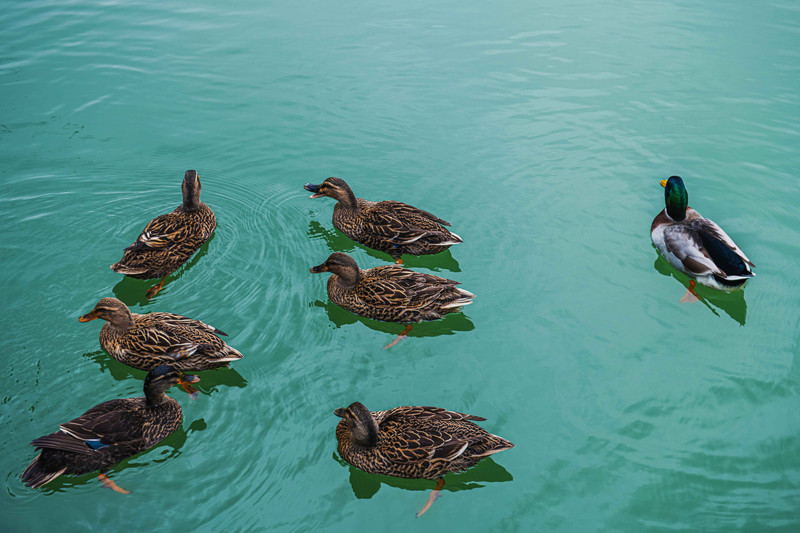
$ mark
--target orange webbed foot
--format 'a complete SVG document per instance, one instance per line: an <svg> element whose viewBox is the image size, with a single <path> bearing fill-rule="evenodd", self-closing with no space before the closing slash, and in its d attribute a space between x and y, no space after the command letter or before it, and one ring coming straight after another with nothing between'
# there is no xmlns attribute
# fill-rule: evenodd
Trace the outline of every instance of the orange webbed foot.
<svg viewBox="0 0 800 533"><path fill-rule="evenodd" d="M681 303L693 303L699 301L700 299L695 290L696 284L695 280L690 280L690 284L689 287L684 295L680 300Z"/></svg>
<svg viewBox="0 0 800 533"><path fill-rule="evenodd" d="M130 491L121 488L104 474L99 474L98 478L105 488L113 489L116 492L123 494L130 494Z"/></svg>
<svg viewBox="0 0 800 533"><path fill-rule="evenodd" d="M405 339L412 328L412 324L408 324L404 330L390 343L383 348L387 349L398 344L401 340Z"/></svg>
<svg viewBox="0 0 800 533"><path fill-rule="evenodd" d="M149 289L146 294L146 297L148 300L151 299L163 288L166 277L167 276L163 277L159 283Z"/></svg>
<svg viewBox="0 0 800 533"><path fill-rule="evenodd" d="M428 498L425 504L422 508L416 515L417 518L421 516L431 507L433 503L440 495L442 489L444 485L444 479L440 478Z"/></svg>

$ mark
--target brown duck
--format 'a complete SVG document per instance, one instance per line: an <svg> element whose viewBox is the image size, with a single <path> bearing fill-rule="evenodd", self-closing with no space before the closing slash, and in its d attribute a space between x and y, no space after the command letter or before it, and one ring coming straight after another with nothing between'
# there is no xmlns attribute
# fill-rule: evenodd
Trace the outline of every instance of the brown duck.
<svg viewBox="0 0 800 533"><path fill-rule="evenodd" d="M463 242L459 236L445 228L449 223L428 212L398 201L388 201L374 202L355 197L354 193L344 180L336 177L329 177L321 185L307 184L303 188L314 193L310 198L330 197L337 200L333 215L334 226L355 241L369 247L389 254L400 264L402 254L423 255L435 254L447 249L452 245Z"/></svg>
<svg viewBox="0 0 800 533"><path fill-rule="evenodd" d="M39 488L63 474L76 476L99 470L106 471L115 464L152 447L174 432L182 423L182 411L178 402L165 394L166 390L176 383L193 383L200 380L195 376L187 376L170 366L158 366L149 372L144 383L144 397L110 400L97 405L79 417L60 425L57 432L36 439L30 443L42 452L31 462L22 475L22 481L31 488ZM122 493L128 494L102 473L99 478L105 486Z"/></svg>
<svg viewBox="0 0 800 533"><path fill-rule="evenodd" d="M216 226L216 219L212 210L200 200L201 184L196 170L187 170L182 185L183 203L172 212L159 216L148 223L135 242L124 250L122 259L110 267L115 272L124 274L130 277L142 279L162 278L160 282L147 292L147 299L155 296L163 286L167 276L176 270L184 263L206 242L211 238Z"/></svg>
<svg viewBox="0 0 800 533"><path fill-rule="evenodd" d="M126 305L116 298L107 297L100 300L91 312L80 317L79 321L86 322L99 318L106 321L100 333L100 345L115 359L134 368L148 371L157 366L167 364L181 371L199 371L228 366L229 362L241 359L242 354L225 343L218 335L227 335L220 330L197 320L171 313L159 312L144 314L132 313Z"/></svg>
<svg viewBox="0 0 800 533"><path fill-rule="evenodd" d="M436 487L417 517L424 513L437 497L444 484L443 476L448 473L463 471L492 454L512 448L514 444L503 438L489 433L473 422L486 420L481 417L449 411L442 408L425 406L404 406L385 411L370 412L361 402L356 402L345 408L336 409L335 414L342 418L336 429L339 453L343 459L355 467L369 473L409 478L438 479Z"/></svg>
<svg viewBox="0 0 800 533"><path fill-rule="evenodd" d="M377 320L409 324L406 330L385 348L393 346L411 330L411 323L436 320L448 314L460 311L462 306L471 304L475 295L456 286L459 282L428 274L415 272L398 264L380 266L362 271L353 258L347 254L336 251L324 263L309 269L313 273L328 272L332 274L327 283L328 296L334 303L355 314Z"/></svg>

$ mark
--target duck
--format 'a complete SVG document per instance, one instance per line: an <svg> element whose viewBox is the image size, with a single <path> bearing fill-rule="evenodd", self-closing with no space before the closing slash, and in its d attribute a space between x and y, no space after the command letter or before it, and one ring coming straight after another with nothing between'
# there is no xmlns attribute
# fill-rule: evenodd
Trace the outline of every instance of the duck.
<svg viewBox="0 0 800 533"><path fill-rule="evenodd" d="M450 223L428 212L398 201L387 201L373 202L356 197L346 182L339 177L329 177L318 185L308 183L303 186L306 190L313 193L310 198L319 198L327 196L337 200L333 214L333 225L353 240L375 250L387 253L398 263L402 263L402 254L421 255L436 254L462 242L461 237L446 228Z"/></svg>
<svg viewBox="0 0 800 533"><path fill-rule="evenodd" d="M372 319L389 322L406 323L407 327L388 348L397 343L411 331L413 323L441 319L447 314L461 311L462 307L473 303L474 294L458 287L459 282L429 274L415 272L399 264L385 265L362 270L351 256L342 252L335 252L323 263L310 269L311 273L331 272L327 285L328 296L333 303L357 315Z"/></svg>
<svg viewBox="0 0 800 533"><path fill-rule="evenodd" d="M688 290L682 301L695 301L699 298L695 292L696 283L718 290L728 292L740 289L755 275L750 267L756 267L729 236L713 221L705 218L688 205L688 194L682 178L678 176L672 176L666 180L661 180L660 184L665 188L665 209L656 216L651 225L651 239L657 249L671 265L691 278Z"/></svg>
<svg viewBox="0 0 800 533"><path fill-rule="evenodd" d="M90 312L80 317L79 322L88 322L99 318L106 321L100 332L100 345L115 359L134 368L149 371L160 365L168 364L181 371L200 371L229 366L230 362L241 359L243 355L223 341L218 335L227 336L225 332L192 318L165 312L155 312L147 314L134 314L122 301L112 297L105 297L100 300Z"/></svg>
<svg viewBox="0 0 800 533"><path fill-rule="evenodd" d="M370 412L361 402L354 402L347 407L335 409L334 414L342 419L336 427L337 449L340 456L349 464L368 473L408 478L438 480L434 490L417 516L427 511L444 486L444 474L464 471L490 455L513 448L514 444L506 439L488 432L473 422L486 420L481 417L430 406L402 406L388 410Z"/></svg>
<svg viewBox="0 0 800 533"><path fill-rule="evenodd" d="M182 265L205 243L210 239L216 227L216 218L212 210L200 200L201 185L197 172L193 170L186 170L182 184L183 203L173 211L159 216L149 222L133 244L124 249L123 256L120 261L110 266L111 270L133 278L142 279L162 278L160 282L146 292L147 299L153 298L162 288L167 277Z"/></svg>
<svg viewBox="0 0 800 533"><path fill-rule="evenodd" d="M35 490L63 475L78 476L100 470L99 478L104 486L125 494L130 493L121 488L108 478L105 472L118 463L132 456L151 448L173 433L182 424L182 410L179 403L165 394L170 387L181 382L195 383L200 380L196 376L183 374L172 365L160 365L148 372L144 384L144 397L108 400L93 407L78 417L60 425L58 431L38 438L30 443L40 451L21 475L22 482Z"/></svg>

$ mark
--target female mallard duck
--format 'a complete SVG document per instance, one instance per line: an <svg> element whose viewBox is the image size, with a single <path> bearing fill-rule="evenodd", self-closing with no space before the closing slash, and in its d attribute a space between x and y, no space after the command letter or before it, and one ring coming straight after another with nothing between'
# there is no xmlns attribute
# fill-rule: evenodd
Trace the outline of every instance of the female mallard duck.
<svg viewBox="0 0 800 533"><path fill-rule="evenodd" d="M377 320L392 322L408 323L406 330L385 348L393 346L412 329L411 323L441 319L446 314L460 311L462 306L470 304L475 295L465 290L457 288L458 282L428 274L415 272L397 264L381 266L361 271L353 258L344 253L335 252L324 263L310 269L311 273L332 272L327 284L328 295L334 303L355 314Z"/></svg>
<svg viewBox="0 0 800 533"><path fill-rule="evenodd" d="M101 299L91 312L80 317L79 321L86 322L99 318L107 321L100 332L100 345L115 359L134 368L148 371L159 365L168 364L182 371L198 371L227 366L229 362L240 359L244 356L227 344L216 335L228 335L220 330L197 320L171 313L159 312L144 314L131 313L128 307L116 298L107 297Z"/></svg>
<svg viewBox="0 0 800 533"><path fill-rule="evenodd" d="M135 242L124 250L122 259L110 267L115 272L141 279L162 278L160 282L147 291L147 299L154 297L163 286L167 276L176 270L185 262L206 242L211 238L216 226L216 219L212 210L200 200L201 183L195 170L187 170L182 185L183 203L172 212L159 216L148 223Z"/></svg>
<svg viewBox="0 0 800 533"><path fill-rule="evenodd" d="M437 485L427 502L417 516L425 512L433 502L444 485L443 477L446 473L463 471L492 454L512 448L513 444L505 439L489 433L471 421L484 421L484 418L427 406L404 406L385 411L370 412L363 404L356 402L345 408L335 409L335 415L342 418L336 429L339 453L343 459L355 467L369 473L409 478L438 479Z"/></svg>
<svg viewBox="0 0 800 533"><path fill-rule="evenodd" d="M689 290L681 301L694 301L697 297L694 289L695 280L705 286L724 291L731 291L741 288L754 274L750 267L754 266L728 235L714 222L704 218L696 211L688 206L688 195L682 179L676 175L664 180L659 183L665 187L665 198L666 208L656 216L651 226L651 237L655 246L671 265L691 278Z"/></svg>
<svg viewBox="0 0 800 533"><path fill-rule="evenodd" d="M435 254L447 249L452 245L463 242L461 238L444 227L451 224L429 213L404 203L393 201L372 202L356 197L344 180L334 177L329 177L320 185L307 184L303 187L314 194L309 198L332 197L338 201L334 209L333 218L334 226L356 242L391 255L398 263L402 263L401 254L423 255Z"/></svg>
<svg viewBox="0 0 800 533"><path fill-rule="evenodd" d="M200 380L195 376L182 375L172 366L163 365L155 368L148 373L144 385L144 397L110 400L95 406L79 417L60 425L59 431L36 439L30 443L42 452L32 461L21 476L24 483L33 488L38 488L63 474L78 476L97 470L106 471L115 464L152 447L174 432L182 423L182 411L178 402L164 394L175 383L186 382L193 383ZM127 493L102 473L98 476L104 486L123 493Z"/></svg>

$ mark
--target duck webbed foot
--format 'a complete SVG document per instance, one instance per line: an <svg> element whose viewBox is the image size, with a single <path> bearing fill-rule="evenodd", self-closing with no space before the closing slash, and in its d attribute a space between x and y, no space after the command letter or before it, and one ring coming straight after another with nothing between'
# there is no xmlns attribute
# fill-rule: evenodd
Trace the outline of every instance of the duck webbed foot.
<svg viewBox="0 0 800 533"><path fill-rule="evenodd" d="M444 485L444 479L440 478L428 498L425 504L416 515L417 518L421 516L431 507L433 503L440 495L442 489Z"/></svg>
<svg viewBox="0 0 800 533"><path fill-rule="evenodd" d="M191 383L195 383L199 381L199 377L198 379L197 376L184 376L178 379L178 383L183 390L187 392L192 400L196 400L198 393L197 389L191 386Z"/></svg>
<svg viewBox="0 0 800 533"><path fill-rule="evenodd" d="M154 286L147 291L146 296L147 300L152 298L163 288L165 280L167 276L164 276L159 283Z"/></svg>
<svg viewBox="0 0 800 533"><path fill-rule="evenodd" d="M105 475L101 473L98 478L104 487L114 490L116 492L123 494L130 494L130 491L123 489Z"/></svg>
<svg viewBox="0 0 800 533"><path fill-rule="evenodd" d="M390 343L383 348L387 349L397 344L406 337L412 328L412 324L408 324L404 330Z"/></svg>
<svg viewBox="0 0 800 533"><path fill-rule="evenodd" d="M681 303L691 303L699 301L700 299L695 290L696 284L695 280L692 279L686 293L684 295L680 300Z"/></svg>

